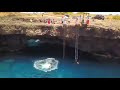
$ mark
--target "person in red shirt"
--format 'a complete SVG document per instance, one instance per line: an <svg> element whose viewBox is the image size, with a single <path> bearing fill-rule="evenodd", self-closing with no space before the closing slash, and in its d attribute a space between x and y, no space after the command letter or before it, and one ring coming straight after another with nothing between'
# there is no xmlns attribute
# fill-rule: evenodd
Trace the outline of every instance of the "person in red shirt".
<svg viewBox="0 0 120 90"><path fill-rule="evenodd" d="M50 24L50 19L48 19L48 24Z"/></svg>
<svg viewBox="0 0 120 90"><path fill-rule="evenodd" d="M88 25L90 24L89 15L86 22L87 26Z"/></svg>

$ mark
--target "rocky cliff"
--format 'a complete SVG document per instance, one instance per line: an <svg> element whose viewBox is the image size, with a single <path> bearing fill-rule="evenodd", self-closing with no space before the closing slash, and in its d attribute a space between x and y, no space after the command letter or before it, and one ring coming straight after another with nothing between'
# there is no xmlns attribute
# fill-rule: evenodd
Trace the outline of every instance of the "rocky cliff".
<svg viewBox="0 0 120 90"><path fill-rule="evenodd" d="M7 48L11 48L11 50L18 49L25 47L26 43L26 40L31 38L35 38L45 41L43 40L53 43L62 43L63 38L65 37L67 47L68 46L74 47L75 41L75 31L78 30L79 36L79 50L91 53L98 54L105 54L109 56L109 57L113 56L116 57L120 57L120 32L118 31L113 30L109 29L101 28L92 27L92 26L87 27L86 25L80 26L69 25L64 27L60 25L37 25L33 27L27 27L23 25L22 26L16 25L0 25L0 44L1 46L5 46L5 44ZM2 48L0 48L0 49L4 49Z"/></svg>

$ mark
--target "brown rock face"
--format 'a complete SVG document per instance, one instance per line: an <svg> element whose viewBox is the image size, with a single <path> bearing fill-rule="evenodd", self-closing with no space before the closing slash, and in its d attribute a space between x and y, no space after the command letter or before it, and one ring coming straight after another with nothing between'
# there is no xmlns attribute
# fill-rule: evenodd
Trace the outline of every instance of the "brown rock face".
<svg viewBox="0 0 120 90"><path fill-rule="evenodd" d="M26 39L29 37L30 38L37 38L43 40L45 40L49 42L57 42L62 43L63 37L65 37L66 43L66 45L73 47L75 46L75 30L78 29L79 29L78 34L79 32L79 49L82 51L93 53L106 52L110 53L111 55L120 57L120 41L119 36L120 38L120 32L118 31L107 29L101 28L89 27L83 26L85 27L76 26L68 25L70 26L63 27L59 25L60 26L51 25L49 26L41 25L33 27L14 26L9 26L8 25L6 30L5 28L6 26L4 25L5 26L0 26L0 35L5 35L10 37L12 38L7 38L4 41L3 38L0 39L1 45L3 42L6 43L11 48L23 48L21 47L25 46ZM63 31L65 31L64 33L63 35ZM10 30L7 29L11 28ZM11 35L13 36L10 36Z"/></svg>

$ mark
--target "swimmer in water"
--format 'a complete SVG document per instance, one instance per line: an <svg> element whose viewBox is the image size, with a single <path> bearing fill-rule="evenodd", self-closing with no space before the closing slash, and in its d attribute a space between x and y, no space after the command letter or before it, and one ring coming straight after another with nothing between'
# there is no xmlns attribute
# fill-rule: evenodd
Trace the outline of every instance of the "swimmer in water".
<svg viewBox="0 0 120 90"><path fill-rule="evenodd" d="M79 64L79 61L77 60L74 61L78 64Z"/></svg>
<svg viewBox="0 0 120 90"><path fill-rule="evenodd" d="M77 63L78 64L79 64L78 60Z"/></svg>

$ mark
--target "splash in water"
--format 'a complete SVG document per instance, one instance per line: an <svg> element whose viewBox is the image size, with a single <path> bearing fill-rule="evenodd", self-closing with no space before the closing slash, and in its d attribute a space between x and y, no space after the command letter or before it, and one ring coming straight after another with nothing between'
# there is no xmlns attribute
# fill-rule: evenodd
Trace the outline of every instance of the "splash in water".
<svg viewBox="0 0 120 90"><path fill-rule="evenodd" d="M42 60L38 60L34 62L34 67L39 70L46 72L51 71L57 69L58 69L58 60L55 60L55 58L49 58Z"/></svg>

